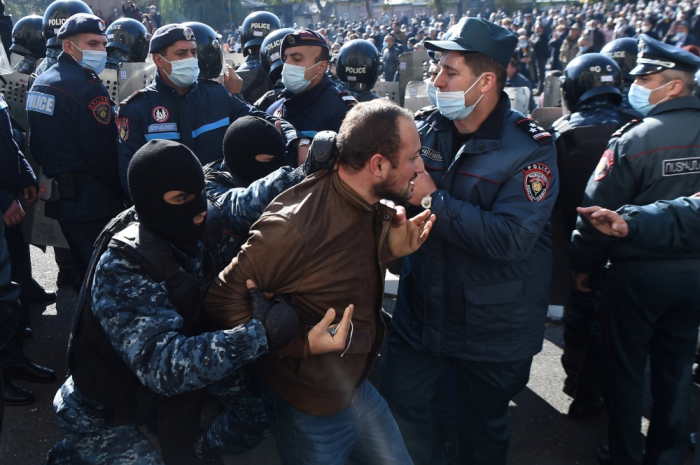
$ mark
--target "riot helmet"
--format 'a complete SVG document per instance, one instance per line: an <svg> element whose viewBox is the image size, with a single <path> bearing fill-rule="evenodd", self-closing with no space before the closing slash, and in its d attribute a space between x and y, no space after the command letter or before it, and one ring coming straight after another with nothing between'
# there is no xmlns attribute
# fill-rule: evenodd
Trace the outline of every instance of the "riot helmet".
<svg viewBox="0 0 700 465"><path fill-rule="evenodd" d="M622 73L616 62L611 58L599 53L588 53L575 58L569 63L560 78L560 85L563 99L568 109L572 112L578 111L583 104L595 101L606 100L615 105L619 105L623 99L620 90L622 83Z"/></svg>
<svg viewBox="0 0 700 465"><path fill-rule="evenodd" d="M279 29L269 34L262 42L260 48L260 58L263 69L268 74L270 81L274 83L281 78L283 64L280 51L282 42L285 36L295 32L294 29L288 28Z"/></svg>
<svg viewBox="0 0 700 465"><path fill-rule="evenodd" d="M380 56L377 49L373 44L366 40L360 39L355 39L347 43L340 49L336 69L336 73L339 79L344 82L349 90L354 91L358 91L369 90L373 88L379 76L380 60Z"/></svg>
<svg viewBox="0 0 700 465"><path fill-rule="evenodd" d="M46 56L46 49L45 40L42 35L42 29L43 17L36 15L29 15L19 20L12 29L12 44L9 49L16 54L38 58L42 58Z"/></svg>
<svg viewBox="0 0 700 465"><path fill-rule="evenodd" d="M107 29L106 32L108 42L106 48L108 56L107 60L108 64L117 65L122 62L145 62L148 54L149 43L151 36L143 24L131 18L120 18L112 23Z"/></svg>
<svg viewBox="0 0 700 465"><path fill-rule="evenodd" d="M243 55L247 57L251 52L251 47L261 47L262 42L270 33L280 29L281 25L279 18L275 15L271 13L262 11L252 13L245 18L241 27L241 43L243 47Z"/></svg>
<svg viewBox="0 0 700 465"><path fill-rule="evenodd" d="M627 37L625 38L619 38L610 42L603 47L600 53L613 59L619 66L623 74L623 79L626 81L633 82L636 78L628 73L636 66L638 50L637 40L632 38Z"/></svg>
<svg viewBox="0 0 700 465"><path fill-rule="evenodd" d="M92 15L90 7L85 3L79 0L56 0L47 7L44 14L42 24L43 32L43 36L46 41L46 48L62 49L61 43L56 38L58 31L66 20L72 16L79 13L84 13Z"/></svg>
<svg viewBox="0 0 700 465"><path fill-rule="evenodd" d="M200 72L199 77L213 79L218 78L221 73L223 64L223 59L222 36L209 26L199 22L187 22L182 25L191 28L195 36L197 47L197 55Z"/></svg>

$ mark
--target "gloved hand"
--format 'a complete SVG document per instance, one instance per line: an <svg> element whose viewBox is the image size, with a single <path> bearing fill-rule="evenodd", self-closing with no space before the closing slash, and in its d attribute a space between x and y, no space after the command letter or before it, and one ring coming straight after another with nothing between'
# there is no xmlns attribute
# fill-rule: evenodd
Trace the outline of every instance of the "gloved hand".
<svg viewBox="0 0 700 465"><path fill-rule="evenodd" d="M323 169L331 170L334 168L338 155L338 151L335 143L337 135L334 131L320 131L314 138L310 146L308 154L304 163L305 171L307 176Z"/></svg>
<svg viewBox="0 0 700 465"><path fill-rule="evenodd" d="M285 301L282 296L276 296L271 299L267 299L257 287L253 281L249 280L246 283L251 301L252 313L252 318L256 319L262 324L265 329L268 342L269 353L278 351L291 342L297 334L299 329L300 324L298 316L290 304Z"/></svg>

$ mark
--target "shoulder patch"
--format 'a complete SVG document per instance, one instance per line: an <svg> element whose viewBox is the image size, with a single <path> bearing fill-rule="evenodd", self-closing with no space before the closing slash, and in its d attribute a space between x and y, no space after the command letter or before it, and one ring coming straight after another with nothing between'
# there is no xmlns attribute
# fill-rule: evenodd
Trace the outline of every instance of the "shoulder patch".
<svg viewBox="0 0 700 465"><path fill-rule="evenodd" d="M550 181L553 175L551 169L546 165L542 163L534 163L523 168L524 178L523 185L527 198L532 202L537 202L545 199L551 184Z"/></svg>
<svg viewBox="0 0 700 465"><path fill-rule="evenodd" d="M533 120L529 118L525 118L520 120L516 123L518 128L519 128L535 141L539 146L552 146L552 137L550 133L540 126Z"/></svg>
<svg viewBox="0 0 700 465"><path fill-rule="evenodd" d="M425 119L436 111L437 111L437 107L432 105L430 106L424 107L414 113L414 120Z"/></svg>
<svg viewBox="0 0 700 465"><path fill-rule="evenodd" d="M355 97L348 92L346 91L341 91L337 94L340 96L347 106L352 107L353 107L359 103Z"/></svg>
<svg viewBox="0 0 700 465"><path fill-rule="evenodd" d="M129 104L131 102L141 96L145 97L146 93L142 90L137 90L125 99L124 100L120 102L120 106Z"/></svg>
<svg viewBox="0 0 700 465"><path fill-rule="evenodd" d="M116 121L117 123L118 131L120 140L125 142L129 139L130 131L130 119L126 117L118 117Z"/></svg>
<svg viewBox="0 0 700 465"><path fill-rule="evenodd" d="M105 125L107 125L111 122L112 114L112 110L109 97L107 96L99 96L94 99L88 104L88 108L92 113L98 123Z"/></svg>
<svg viewBox="0 0 700 465"><path fill-rule="evenodd" d="M633 119L628 123L623 126L614 133L613 133L611 137L619 137L632 127L640 123L641 121L642 120Z"/></svg>
<svg viewBox="0 0 700 465"><path fill-rule="evenodd" d="M56 99L54 95L33 91L31 91L26 93L26 111L33 111L52 116L54 112Z"/></svg>
<svg viewBox="0 0 700 465"><path fill-rule="evenodd" d="M606 177L610 170L614 164L614 154L612 150L606 149L603 154L594 172L595 174L594 180L599 181Z"/></svg>

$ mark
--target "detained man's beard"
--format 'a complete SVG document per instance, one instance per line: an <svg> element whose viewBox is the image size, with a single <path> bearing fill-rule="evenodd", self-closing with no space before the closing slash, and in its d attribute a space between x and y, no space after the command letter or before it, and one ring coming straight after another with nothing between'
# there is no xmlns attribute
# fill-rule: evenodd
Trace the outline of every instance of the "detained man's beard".
<svg viewBox="0 0 700 465"><path fill-rule="evenodd" d="M414 173L413 179L402 188L396 185L396 179L398 176L389 178L374 186L373 191L375 197L392 201L396 203L403 203L409 200L413 193L413 189L414 185L412 181L416 176Z"/></svg>

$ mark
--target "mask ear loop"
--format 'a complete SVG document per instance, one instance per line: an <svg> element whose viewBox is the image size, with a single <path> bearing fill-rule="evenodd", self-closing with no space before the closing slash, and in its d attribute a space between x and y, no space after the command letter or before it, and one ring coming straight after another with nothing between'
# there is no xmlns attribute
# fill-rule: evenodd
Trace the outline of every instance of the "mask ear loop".
<svg viewBox="0 0 700 465"><path fill-rule="evenodd" d="M352 340L354 328L352 321L353 320L349 320L351 326L350 335L347 346L343 352L340 357L343 357L348 350L350 346Z"/></svg>

